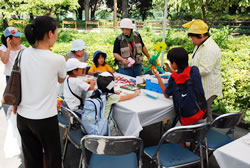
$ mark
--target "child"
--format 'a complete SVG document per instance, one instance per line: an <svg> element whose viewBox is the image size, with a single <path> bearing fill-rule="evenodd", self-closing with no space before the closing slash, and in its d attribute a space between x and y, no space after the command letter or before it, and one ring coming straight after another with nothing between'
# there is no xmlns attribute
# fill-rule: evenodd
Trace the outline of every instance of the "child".
<svg viewBox="0 0 250 168"><path fill-rule="evenodd" d="M26 48L25 46L21 45L21 40L20 36L24 34L20 32L14 27L7 27L3 33L1 40L3 45L0 46L0 56L2 61L5 65L4 73L6 76L6 82L7 84L11 73L12 67L14 63L17 53L22 49Z"/></svg>
<svg viewBox="0 0 250 168"><path fill-rule="evenodd" d="M70 58L66 63L66 69L67 73L69 76L66 80L64 86L64 99L71 110L76 111L76 112L80 109L82 109L84 99L85 99L87 91L93 90L95 86L96 83L95 80L91 80L86 82L79 78L77 78L77 76L81 76L82 69L87 67L87 63L80 62L78 59L74 58Z"/></svg>
<svg viewBox="0 0 250 168"><path fill-rule="evenodd" d="M70 58L75 58L79 60L81 62L87 62L87 60L89 57L89 56L86 51L85 51L87 47L86 46L82 39L77 39L72 42L72 47L71 52L70 50L67 54L66 52L66 60L68 60ZM87 74L86 73L86 68L84 68L82 74L83 75Z"/></svg>
<svg viewBox="0 0 250 168"><path fill-rule="evenodd" d="M118 95L121 93L117 92L115 94L114 89L114 84L115 86L114 78L113 74L110 72L104 72L100 74L97 79L97 83L98 89L102 91L103 94L107 95L107 99L106 100L104 117L105 117L107 120L111 109L112 104L118 103L118 102L132 99L140 94L140 90L136 90L134 93L130 94L122 95ZM100 98L100 92L97 90L95 90L90 98Z"/></svg>
<svg viewBox="0 0 250 168"><path fill-rule="evenodd" d="M91 67L88 72L89 75L93 75L103 72L109 71L113 73L114 73L114 71L109 65L105 63L106 55L107 57L106 53L103 52L99 50L98 50L94 53L93 60L94 64Z"/></svg>
<svg viewBox="0 0 250 168"><path fill-rule="evenodd" d="M171 68L176 71L171 76L168 83L168 87L166 88L157 70L152 71L153 73L156 77L160 85L162 91L165 97L167 98L170 96L175 96L174 94L176 91L176 76L178 77L185 82L185 79L189 79L189 73L188 76L185 73L189 67L190 68L191 68L190 72L190 76L192 80L192 87L196 89L200 95L204 97L204 91L202 86L201 77L199 71L199 70L196 66L190 67L188 65L188 54L184 48L172 48L168 53L167 58L170 62L171 64ZM205 113L203 118L201 119L205 119L207 115ZM175 104L175 97L173 97L174 102Z"/></svg>

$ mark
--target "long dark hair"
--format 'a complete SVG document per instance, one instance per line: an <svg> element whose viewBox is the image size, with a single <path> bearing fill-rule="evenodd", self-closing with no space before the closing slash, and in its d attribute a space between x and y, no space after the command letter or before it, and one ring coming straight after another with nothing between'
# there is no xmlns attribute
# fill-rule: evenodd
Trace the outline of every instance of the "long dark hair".
<svg viewBox="0 0 250 168"><path fill-rule="evenodd" d="M98 67L98 60L100 57L101 55L104 59L104 61L103 65L100 66L104 66L106 64L105 59L106 61L106 57L102 54L100 53L98 54L97 54L93 61L96 67Z"/></svg>
<svg viewBox="0 0 250 168"><path fill-rule="evenodd" d="M45 34L51 31L54 33L57 27L56 20L53 18L49 16L38 16L37 18L33 20L32 24L28 24L25 28L25 35L27 40L32 46L34 45L36 41L43 40Z"/></svg>
<svg viewBox="0 0 250 168"><path fill-rule="evenodd" d="M112 73L110 71L109 73L113 76L103 76L99 75L97 79L97 83L98 89L94 91L92 95L89 97L93 99L94 98L100 98L101 94L109 95L107 94L111 93L114 93L114 88L110 89L112 90L107 89L107 85L108 86L110 82L114 81L114 77Z"/></svg>
<svg viewBox="0 0 250 168"><path fill-rule="evenodd" d="M8 47L7 44L7 38L13 39L11 38L14 36L11 35L6 37L3 35L2 34L1 40L3 45L7 48Z"/></svg>

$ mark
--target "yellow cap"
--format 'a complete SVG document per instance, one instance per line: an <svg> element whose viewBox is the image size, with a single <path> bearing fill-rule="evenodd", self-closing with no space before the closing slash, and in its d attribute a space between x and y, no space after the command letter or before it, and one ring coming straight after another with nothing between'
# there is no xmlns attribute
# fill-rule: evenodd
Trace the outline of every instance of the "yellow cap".
<svg viewBox="0 0 250 168"><path fill-rule="evenodd" d="M182 25L185 28L189 28L188 33L199 34L204 34L208 32L208 25L203 21L199 19L193 21L191 21Z"/></svg>

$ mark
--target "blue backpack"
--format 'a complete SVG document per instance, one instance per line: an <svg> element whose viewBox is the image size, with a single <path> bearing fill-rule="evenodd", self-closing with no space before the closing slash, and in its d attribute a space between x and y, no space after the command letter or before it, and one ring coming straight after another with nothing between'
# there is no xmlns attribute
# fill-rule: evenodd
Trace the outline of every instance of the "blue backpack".
<svg viewBox="0 0 250 168"><path fill-rule="evenodd" d="M94 135L107 135L108 133L108 123L107 118L106 120L104 116L106 100L106 95L101 95L101 98L93 98L95 99L88 98L85 100L83 112L81 117L81 121L87 133L87 134Z"/></svg>
<svg viewBox="0 0 250 168"><path fill-rule="evenodd" d="M194 123L202 119L203 119L206 114L207 110L207 103L205 97L201 94L199 93L198 89L194 87L192 83L191 74L190 76L191 66L186 67L183 72L179 74L175 72L170 76L174 79L174 80L176 84L175 90L173 94L173 98L175 109L177 113L178 114L182 125L189 125Z"/></svg>

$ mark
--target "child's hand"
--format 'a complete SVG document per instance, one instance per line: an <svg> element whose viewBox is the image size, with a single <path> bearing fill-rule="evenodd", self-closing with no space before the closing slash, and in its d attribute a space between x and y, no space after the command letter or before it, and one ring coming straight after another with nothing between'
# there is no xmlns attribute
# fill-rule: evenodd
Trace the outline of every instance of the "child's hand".
<svg viewBox="0 0 250 168"><path fill-rule="evenodd" d="M153 69L152 72L157 78L160 77L159 72L155 69Z"/></svg>
<svg viewBox="0 0 250 168"><path fill-rule="evenodd" d="M136 90L135 91L136 96L137 96L142 92L139 90L140 89Z"/></svg>
<svg viewBox="0 0 250 168"><path fill-rule="evenodd" d="M116 92L115 90L115 94L120 95L121 91L117 90Z"/></svg>

